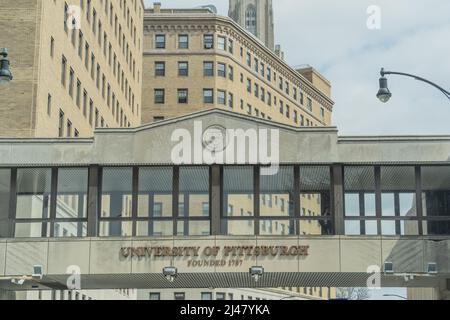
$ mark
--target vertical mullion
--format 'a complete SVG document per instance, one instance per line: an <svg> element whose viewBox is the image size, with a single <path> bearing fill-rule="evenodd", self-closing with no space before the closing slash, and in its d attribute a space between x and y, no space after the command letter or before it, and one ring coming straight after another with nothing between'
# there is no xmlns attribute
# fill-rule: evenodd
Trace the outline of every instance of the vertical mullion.
<svg viewBox="0 0 450 320"><path fill-rule="evenodd" d="M177 226L177 220L179 208L179 166L174 166L173 169L173 177L172 188L173 192L172 197L173 195L172 202L172 212L173 230L173 234L175 237L178 233Z"/></svg>
<svg viewBox="0 0 450 320"><path fill-rule="evenodd" d="M148 196L148 211L149 209L148 216L148 235L150 236L154 236L154 224L155 220L154 209L154 203L155 205L154 198L154 192L150 192Z"/></svg>
<svg viewBox="0 0 450 320"><path fill-rule="evenodd" d="M376 207L377 227L377 233L378 235L382 235L382 229L381 231L382 222L381 224L382 214L382 205L381 184L381 170L380 166L375 166L374 170L375 176L375 189Z"/></svg>
<svg viewBox="0 0 450 320"><path fill-rule="evenodd" d="M300 191L300 169L299 165L295 165L294 168L294 182L293 180L294 186L294 194L293 192L294 200L293 198L294 208L293 216L294 218L295 234L298 235L300 234L300 214L301 209L300 196L301 189Z"/></svg>
<svg viewBox="0 0 450 320"><path fill-rule="evenodd" d="M395 229L396 235L401 235L401 220L399 220L400 216L400 194L399 192L395 192L394 195L394 210L396 219L395 222Z"/></svg>
<svg viewBox="0 0 450 320"><path fill-rule="evenodd" d="M222 188L221 184L223 167L216 165L211 166L209 171L210 173L210 187L209 185L210 192L209 196L210 206L209 204L210 211L210 215L211 235L220 235L220 227L221 219L223 214L222 195Z"/></svg>
<svg viewBox="0 0 450 320"><path fill-rule="evenodd" d="M17 210L17 168L12 168L11 170L10 183L10 191L9 212L9 227L8 234L10 238L14 238L15 230L16 208Z"/></svg>
<svg viewBox="0 0 450 320"><path fill-rule="evenodd" d="M87 237L94 237L98 236L99 226L98 222L101 215L101 194L100 196L101 188L101 169L98 165L93 165L89 167L88 181L88 199L87 197L88 204L87 208L88 230Z"/></svg>
<svg viewBox="0 0 450 320"><path fill-rule="evenodd" d="M345 200L344 202L345 195L344 176L345 172L345 168L341 165L334 165L330 168L332 175L332 201L333 217L334 233L337 235L345 235Z"/></svg>
<svg viewBox="0 0 450 320"><path fill-rule="evenodd" d="M416 166L415 169L416 194L416 214L418 219L417 223L419 224L418 227L418 231L419 235L423 235L423 217L424 219L423 212L422 191L422 171L420 166Z"/></svg>
<svg viewBox="0 0 450 320"><path fill-rule="evenodd" d="M365 194L362 190L360 193L359 191L359 207L360 217L364 217L366 216L365 209ZM366 235L366 220L360 220L360 234L362 235Z"/></svg>
<svg viewBox="0 0 450 320"><path fill-rule="evenodd" d="M136 237L137 223L138 204L139 174L139 167L135 166L134 168L133 166L132 177L132 235Z"/></svg>
<svg viewBox="0 0 450 320"><path fill-rule="evenodd" d="M254 178L254 210L254 234L259 236L260 232L260 180L260 167L258 166L254 166Z"/></svg>
<svg viewBox="0 0 450 320"><path fill-rule="evenodd" d="M52 168L51 171L51 187L50 208L50 237L54 237L54 222L56 217L57 205L57 194L58 172L58 168ZM49 224L45 223L44 222L43 227L46 226L47 229ZM48 233L43 230L43 235L45 235Z"/></svg>

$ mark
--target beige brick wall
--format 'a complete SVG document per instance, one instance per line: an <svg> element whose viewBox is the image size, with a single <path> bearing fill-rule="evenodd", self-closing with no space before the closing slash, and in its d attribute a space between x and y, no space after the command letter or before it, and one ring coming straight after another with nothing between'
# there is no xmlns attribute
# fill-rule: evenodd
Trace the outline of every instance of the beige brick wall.
<svg viewBox="0 0 450 320"><path fill-rule="evenodd" d="M9 20L0 22L3 30L10 30L0 35L0 45L10 48L11 68L15 79L7 87L0 89L4 91L0 100L0 107L3 115L0 125L0 137L57 137L59 133L59 118L60 110L64 112L62 136L75 136L75 129L80 137L91 137L95 126L96 110L98 110L98 127L102 126L115 127L136 126L140 124L140 118L142 78L143 6L141 0L47 0L24 0L20 1L6 0L6 5L2 5L3 16L7 16ZM74 41L72 41L72 29L64 30L65 4L81 6L81 29L74 32ZM62 58L63 54L67 61L66 70L66 86L61 83ZM89 44L88 57L88 67L85 66L85 43ZM70 70L73 70L73 90L70 96ZM87 94L86 112L84 112L83 99L84 90ZM99 84L97 88L97 63L100 68L99 77ZM116 100L113 116L112 103L113 92ZM116 57L116 74L114 74L114 53ZM48 108L48 98L51 94L51 109ZM96 58L93 66L91 58L92 53ZM113 9L112 21L110 19L111 5ZM115 114L119 106L119 119ZM93 107L91 116L90 103L91 99ZM90 75L94 68L94 80ZM77 85L78 80L81 85L78 92ZM78 54L81 42L81 56ZM72 130L68 130L70 120ZM97 18L92 15L95 9ZM80 30L83 36L80 42ZM108 83L110 95L108 99ZM79 95L77 106L77 91ZM121 67L118 73L119 62Z"/></svg>

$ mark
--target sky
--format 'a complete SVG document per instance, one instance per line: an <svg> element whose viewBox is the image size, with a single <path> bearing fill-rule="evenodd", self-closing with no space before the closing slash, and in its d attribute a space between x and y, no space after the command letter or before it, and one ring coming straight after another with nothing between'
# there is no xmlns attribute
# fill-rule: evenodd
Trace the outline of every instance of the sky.
<svg viewBox="0 0 450 320"><path fill-rule="evenodd" d="M275 39L285 53L285 61L292 66L308 64L315 68L331 81L335 104L333 112L333 125L338 127L340 135L395 135L418 134L425 135L450 134L450 101L438 90L426 84L409 78L398 76L389 76L389 87L394 96L388 104L382 104L376 98L380 69L410 73L429 79L450 91L450 20L447 16L450 12L450 1L444 0L273 0L275 20ZM162 0L162 8L193 7L206 4L214 4L221 15L228 15L228 0ZM379 29L368 29L367 20L373 21L373 11L367 12L369 7L375 5L380 9ZM146 5L151 6L154 1L145 0Z"/></svg>

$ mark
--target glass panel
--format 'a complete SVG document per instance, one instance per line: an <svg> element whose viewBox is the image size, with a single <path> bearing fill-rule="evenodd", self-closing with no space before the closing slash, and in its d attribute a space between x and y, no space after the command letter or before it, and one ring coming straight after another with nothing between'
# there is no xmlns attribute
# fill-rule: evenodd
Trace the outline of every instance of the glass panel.
<svg viewBox="0 0 450 320"><path fill-rule="evenodd" d="M300 223L300 235L331 235L332 233L332 222L327 220L301 220Z"/></svg>
<svg viewBox="0 0 450 320"><path fill-rule="evenodd" d="M50 209L51 176L51 169L46 169L35 168L31 169L17 169L17 196L16 217L19 219L40 219L49 217Z"/></svg>
<svg viewBox="0 0 450 320"><path fill-rule="evenodd" d="M407 221L400 221L401 235L419 235L418 225L418 221L409 220Z"/></svg>
<svg viewBox="0 0 450 320"><path fill-rule="evenodd" d="M260 180L260 216L292 216L293 214L294 176L293 167L289 166L290 167L280 167L277 174L269 176L261 175Z"/></svg>
<svg viewBox="0 0 450 320"><path fill-rule="evenodd" d="M173 176L173 169L168 167L166 168L139 168L139 184L138 207L138 217L172 217L172 208Z"/></svg>
<svg viewBox="0 0 450 320"><path fill-rule="evenodd" d="M364 196L364 204L365 216L371 217L375 217L376 215L376 203L375 194L373 193L365 193Z"/></svg>
<svg viewBox="0 0 450 320"><path fill-rule="evenodd" d="M102 185L101 210L101 217L122 218L131 217L132 213L132 168L103 168Z"/></svg>
<svg viewBox="0 0 450 320"><path fill-rule="evenodd" d="M450 235L450 221L423 221L423 231L424 235Z"/></svg>
<svg viewBox="0 0 450 320"><path fill-rule="evenodd" d="M9 209L10 195L10 187L11 171L8 169L0 169L0 238L4 238L10 236L7 229L8 225L9 212L10 208Z"/></svg>
<svg viewBox="0 0 450 320"><path fill-rule="evenodd" d="M224 207L223 211L225 216L254 216L254 208L253 167L225 167L223 175L224 182L224 195L223 197ZM272 198L272 203L268 197L266 198L266 204L269 208L273 204L274 198Z"/></svg>
<svg viewBox="0 0 450 320"><path fill-rule="evenodd" d="M260 231L260 235L295 235L295 222L293 219L292 221L288 220L261 220L259 221Z"/></svg>
<svg viewBox="0 0 450 320"><path fill-rule="evenodd" d="M415 193L400 193L399 196L399 203L400 215L403 216L416 216L416 198Z"/></svg>
<svg viewBox="0 0 450 320"><path fill-rule="evenodd" d="M185 220L187 221L178 221L177 226L177 235L180 236L208 236L211 234L210 227L210 221L189 221Z"/></svg>
<svg viewBox="0 0 450 320"><path fill-rule="evenodd" d="M209 167L186 167L184 168L180 168L180 196L184 198L182 203L184 203L184 211L188 213L190 217L209 217ZM184 216L180 211L180 216Z"/></svg>
<svg viewBox="0 0 450 320"><path fill-rule="evenodd" d="M390 167L381 167L381 191L415 191L415 167Z"/></svg>
<svg viewBox="0 0 450 320"><path fill-rule="evenodd" d="M222 223L222 231L221 233L225 235L235 236L254 235L254 220L223 220Z"/></svg>
<svg viewBox="0 0 450 320"><path fill-rule="evenodd" d="M87 200L88 178L88 169L81 168L83 169L59 169L58 172L57 201L56 218L62 218L66 219L71 218L85 218L87 215Z"/></svg>
<svg viewBox="0 0 450 320"><path fill-rule="evenodd" d="M344 167L344 185L346 191L375 191L375 180L374 167Z"/></svg>
<svg viewBox="0 0 450 320"><path fill-rule="evenodd" d="M154 237L173 236L173 221L137 221L137 236L140 237L148 237L146 236Z"/></svg>
<svg viewBox="0 0 450 320"><path fill-rule="evenodd" d="M86 237L87 235L87 223L85 222L55 222L54 227L54 237L58 238L59 237Z"/></svg>
<svg viewBox="0 0 450 320"><path fill-rule="evenodd" d="M383 193L382 196L382 216L395 216L395 197L393 193Z"/></svg>
<svg viewBox="0 0 450 320"><path fill-rule="evenodd" d="M347 221L349 220L345 221L345 235L361 235L361 228L360 221Z"/></svg>
<svg viewBox="0 0 450 320"><path fill-rule="evenodd" d="M300 196L300 206L301 204L300 215L303 216L330 216L331 214L329 206L330 202L329 193L307 193L309 194L302 193Z"/></svg>
<svg viewBox="0 0 450 320"><path fill-rule="evenodd" d="M423 216L439 217L440 216L450 216L450 191L443 191L437 190L435 191L431 191L423 192L422 194L423 212Z"/></svg>
<svg viewBox="0 0 450 320"><path fill-rule="evenodd" d="M377 221L365 221L365 235L377 235L378 233Z"/></svg>
<svg viewBox="0 0 450 320"><path fill-rule="evenodd" d="M345 215L349 217L358 216L360 216L360 211L359 194L352 194L346 193L345 196Z"/></svg>
<svg viewBox="0 0 450 320"><path fill-rule="evenodd" d="M330 172L330 168L327 166L311 166L309 167L300 167L300 188L301 192L318 191L325 191L329 192L331 187Z"/></svg>
<svg viewBox="0 0 450 320"><path fill-rule="evenodd" d="M99 236L102 237L128 237L132 236L132 222L126 221L102 221L101 223L100 221Z"/></svg>
<svg viewBox="0 0 450 320"><path fill-rule="evenodd" d="M38 222L40 223L16 223L15 226L15 238L35 238L50 237L50 228L49 223L42 223Z"/></svg>
<svg viewBox="0 0 450 320"><path fill-rule="evenodd" d="M396 235L396 223L395 221L391 221L383 220L385 221L381 221L381 230L382 235L393 236L391 235Z"/></svg>

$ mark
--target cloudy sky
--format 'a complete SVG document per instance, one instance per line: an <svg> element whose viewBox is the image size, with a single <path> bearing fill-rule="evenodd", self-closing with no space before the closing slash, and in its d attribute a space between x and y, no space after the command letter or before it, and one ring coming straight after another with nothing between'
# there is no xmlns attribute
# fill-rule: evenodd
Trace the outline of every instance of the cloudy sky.
<svg viewBox="0 0 450 320"><path fill-rule="evenodd" d="M389 85L394 97L388 104L381 104L375 97L378 87L379 70L383 66L387 69L415 74L430 79L450 91L450 20L448 16L450 9L450 0L273 0L274 6L276 34L276 42L282 45L288 63L293 66L304 64L310 64L320 71L332 82L335 105L333 122L339 129L341 134L349 135L358 134L450 134L450 101L436 89L412 79L395 76L389 78ZM162 0L162 7L193 7L205 4L214 4L222 15L228 15L228 0ZM372 5L377 5L381 10L381 30L371 30L367 28L367 8ZM146 5L150 7L153 1L146 0Z"/></svg>

